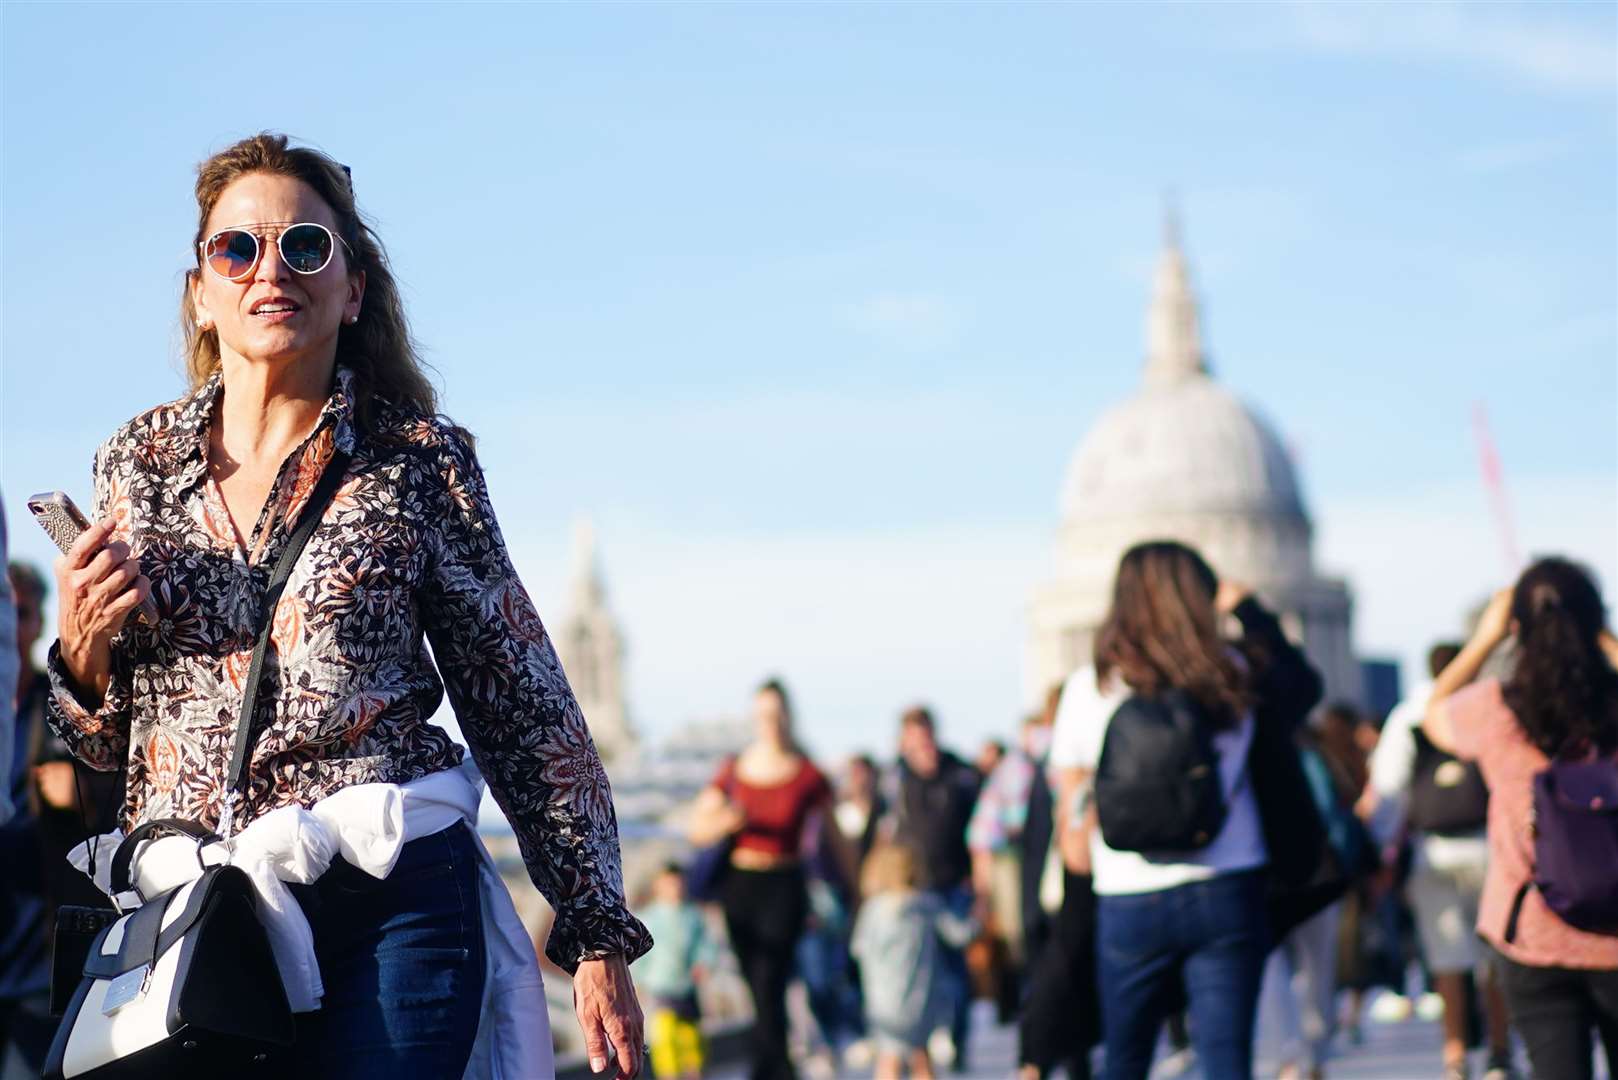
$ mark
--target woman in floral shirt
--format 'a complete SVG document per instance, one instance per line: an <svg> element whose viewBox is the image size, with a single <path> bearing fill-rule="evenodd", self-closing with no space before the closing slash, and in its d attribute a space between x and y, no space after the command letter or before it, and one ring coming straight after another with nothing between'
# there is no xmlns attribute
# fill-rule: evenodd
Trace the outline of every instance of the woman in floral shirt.
<svg viewBox="0 0 1618 1080"><path fill-rule="evenodd" d="M641 1019L626 967L651 941L624 905L616 825L606 775L548 636L506 553L469 435L438 416L434 391L422 375L383 250L356 210L347 170L324 155L265 133L225 149L199 168L197 267L189 272L182 307L192 393L130 420L95 454L95 524L60 562L60 641L50 654L54 724L80 759L105 770L128 768L124 827L166 816L241 827L282 806L310 806L352 784L404 785L459 766L464 752L431 721L446 688L475 759L516 833L531 876L557 912L546 953L575 976L576 998L593 1066L604 1067L608 1037L625 1076L639 1069ZM318 1023L300 1024L302 1076L458 1076L476 1030L481 970L460 981L442 978L443 955L418 947L476 943L477 903L464 904L467 830L463 826L405 844L399 863L340 930L307 902L326 991ZM236 720L270 573L329 459L350 454L338 488L276 604L244 794L226 790ZM149 596L156 619L127 619ZM449 1057L413 1056L421 1046L447 1048ZM362 1046L361 1031L378 1031L378 1046ZM407 1040L397 1024L413 1008Z"/></svg>

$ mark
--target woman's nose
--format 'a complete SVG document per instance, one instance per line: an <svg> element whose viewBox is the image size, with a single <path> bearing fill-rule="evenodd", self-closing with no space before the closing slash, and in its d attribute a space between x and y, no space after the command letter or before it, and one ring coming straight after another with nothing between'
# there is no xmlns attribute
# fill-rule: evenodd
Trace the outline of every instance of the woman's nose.
<svg viewBox="0 0 1618 1080"><path fill-rule="evenodd" d="M267 238L261 241L261 255L253 277L253 281L272 282L284 280L290 277L291 271L281 259L278 239L272 240Z"/></svg>

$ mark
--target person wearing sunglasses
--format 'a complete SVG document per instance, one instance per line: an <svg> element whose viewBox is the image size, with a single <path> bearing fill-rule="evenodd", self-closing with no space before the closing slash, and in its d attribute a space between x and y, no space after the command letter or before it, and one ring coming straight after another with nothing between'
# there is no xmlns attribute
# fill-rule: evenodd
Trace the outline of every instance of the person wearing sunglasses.
<svg viewBox="0 0 1618 1080"><path fill-rule="evenodd" d="M357 210L348 170L323 154L267 132L232 145L201 164L195 190L200 218L181 306L189 394L129 421L96 451L94 524L57 565L60 640L50 653L51 722L75 755L100 770L128 769L123 828L158 818L188 818L232 839L256 832L260 847L277 815L332 825L327 869L301 875L276 863L311 928L314 978L281 968L298 1020L298 1043L276 1074L309 1079L551 1075L550 1040L534 950L475 831L478 781L460 746L430 720L447 691L473 759L515 831L529 874L556 912L545 953L570 974L592 1070L629 1078L641 1069L643 1022L627 969L651 939L625 905L617 830L607 777L544 626L510 562L469 434L445 420L421 366L382 244ZM261 620L272 621L242 790L226 783L249 659ZM331 462L341 480L269 613L268 578ZM147 623L127 618L149 596L159 617ZM371 858L355 836L387 851Z"/></svg>

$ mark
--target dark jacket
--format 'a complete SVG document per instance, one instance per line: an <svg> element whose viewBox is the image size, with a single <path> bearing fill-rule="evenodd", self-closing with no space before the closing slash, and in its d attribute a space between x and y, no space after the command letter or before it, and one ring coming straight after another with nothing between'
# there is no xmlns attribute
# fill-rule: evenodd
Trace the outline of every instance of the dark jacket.
<svg viewBox="0 0 1618 1080"><path fill-rule="evenodd" d="M1234 611L1243 628L1241 649L1253 673L1255 732L1248 763L1269 857L1269 911L1273 942L1342 895L1348 887L1348 877L1329 847L1326 833L1299 756L1295 735L1323 694L1323 680L1301 651L1286 638L1276 617L1254 599L1248 597Z"/></svg>
<svg viewBox="0 0 1618 1080"><path fill-rule="evenodd" d="M901 757L894 770L895 783L890 797L894 820L894 839L911 847L919 858L922 889L947 890L970 882L971 862L965 834L983 781L980 772L948 751L940 749L938 771L926 779L913 772Z"/></svg>

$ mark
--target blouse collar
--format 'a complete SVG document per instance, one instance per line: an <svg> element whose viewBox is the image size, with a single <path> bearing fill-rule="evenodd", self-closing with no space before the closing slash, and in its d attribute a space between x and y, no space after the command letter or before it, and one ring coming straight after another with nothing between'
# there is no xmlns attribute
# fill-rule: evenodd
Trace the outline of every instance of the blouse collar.
<svg viewBox="0 0 1618 1080"><path fill-rule="evenodd" d="M172 473L178 491L182 493L200 482L207 475L208 463L209 431L214 410L222 390L222 373L216 369L204 383L180 402L171 440L166 440L177 456L172 463ZM348 453L353 452L355 442L353 404L353 370L340 364L335 370L332 393L323 407L310 437L329 426L334 426L333 447Z"/></svg>

